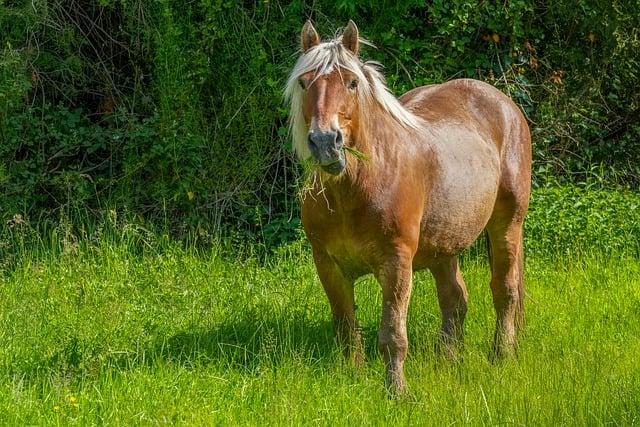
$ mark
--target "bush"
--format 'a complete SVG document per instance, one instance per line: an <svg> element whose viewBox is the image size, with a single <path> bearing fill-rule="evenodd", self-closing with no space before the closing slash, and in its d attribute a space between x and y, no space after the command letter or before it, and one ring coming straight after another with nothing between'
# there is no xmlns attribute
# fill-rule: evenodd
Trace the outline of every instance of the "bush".
<svg viewBox="0 0 640 427"><path fill-rule="evenodd" d="M619 254L623 253L640 257L640 194L628 191L610 191L594 188L569 186L541 188L534 191L532 195L529 213L526 219L526 235L525 246L530 254L550 256L563 255L578 255L582 253L599 253L605 255Z"/></svg>
<svg viewBox="0 0 640 427"><path fill-rule="evenodd" d="M0 187L1 219L7 220L17 213L31 217L48 216L69 208L111 209L133 212L178 231L219 228L228 223L260 236L263 224L290 227L281 219L295 216L295 186L297 172L291 158L281 91L287 74L295 59L301 23L310 16L323 35L329 35L353 17L364 36L380 47L364 54L385 64L389 85L396 92L457 77L473 77L488 81L512 96L526 112L534 135L535 185L585 181L598 166L604 186L620 185L636 188L640 182L640 92L636 91L640 65L640 0L625 5L584 0L487 2L475 0L379 2L343 0L336 2L265 1L256 3L117 0L9 0L0 7Z"/></svg>

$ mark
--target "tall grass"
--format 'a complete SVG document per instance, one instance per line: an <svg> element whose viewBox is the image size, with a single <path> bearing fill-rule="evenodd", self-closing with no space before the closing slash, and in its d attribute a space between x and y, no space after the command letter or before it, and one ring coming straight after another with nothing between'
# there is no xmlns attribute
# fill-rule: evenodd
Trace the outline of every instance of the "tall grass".
<svg viewBox="0 0 640 427"><path fill-rule="evenodd" d="M640 264L629 255L603 257L597 252L574 258L544 259L532 256L527 260L527 329L521 340L520 359L494 365L487 360L494 321L487 266L480 256L468 256L463 268L470 295L464 362L454 365L440 361L432 350L440 320L433 281L427 273L416 273L409 322L410 348L407 369L412 398L398 401L388 400L383 387L383 366L377 354L375 340L380 308L379 286L369 277L357 282L358 315L364 328L368 361L361 369L343 363L331 337L330 312L304 242L290 244L269 255L235 252L216 243L203 250L160 237L129 238L125 235L65 241L64 233L48 235L41 248L58 248L36 252L24 249L0 278L0 374L5 379L0 386L0 424L228 424L434 424L632 424L640 422L640 377L637 366L640 330Z"/></svg>

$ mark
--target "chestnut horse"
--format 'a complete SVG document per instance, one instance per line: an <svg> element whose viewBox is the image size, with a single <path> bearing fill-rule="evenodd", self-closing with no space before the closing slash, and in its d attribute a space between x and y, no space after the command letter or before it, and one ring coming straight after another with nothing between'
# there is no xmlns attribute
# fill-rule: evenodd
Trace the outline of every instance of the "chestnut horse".
<svg viewBox="0 0 640 427"><path fill-rule="evenodd" d="M456 256L486 230L491 253L491 288L497 317L493 352L498 357L515 353L517 331L523 320L523 222L528 207L531 173L530 133L525 118L513 101L491 85L471 79L454 80L447 83L416 88L396 99L387 89L378 64L358 59L360 43L357 27L351 20L339 37L323 43L309 21L301 29L302 52L288 80L285 96L290 103L290 123L295 151L300 158L315 163L309 191L302 197L302 222L313 251L314 262L331 306L336 336L348 357L362 361L363 353L360 331L355 315L354 280L371 272L382 286L383 302L377 343L385 361L387 385L392 392L403 392L406 388L403 367L408 345L406 321L414 270L428 268L434 275L442 318L439 347L445 356L456 359L463 336L463 324L467 307L467 293Z"/></svg>

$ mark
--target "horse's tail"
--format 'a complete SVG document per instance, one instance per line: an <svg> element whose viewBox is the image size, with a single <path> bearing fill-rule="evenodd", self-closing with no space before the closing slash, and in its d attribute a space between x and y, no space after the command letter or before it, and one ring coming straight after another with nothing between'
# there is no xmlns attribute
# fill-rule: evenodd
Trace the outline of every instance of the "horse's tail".
<svg viewBox="0 0 640 427"><path fill-rule="evenodd" d="M524 239L523 232L521 232L520 235L519 251L518 260L518 270L519 274L518 281L518 308L516 320L516 326L519 330L523 330L525 326L525 322L524 301L525 297L524 274Z"/></svg>
<svg viewBox="0 0 640 427"><path fill-rule="evenodd" d="M487 254L488 262L491 269L492 270L493 261L492 258L491 245L488 231L485 228L484 232L485 242Z"/></svg>

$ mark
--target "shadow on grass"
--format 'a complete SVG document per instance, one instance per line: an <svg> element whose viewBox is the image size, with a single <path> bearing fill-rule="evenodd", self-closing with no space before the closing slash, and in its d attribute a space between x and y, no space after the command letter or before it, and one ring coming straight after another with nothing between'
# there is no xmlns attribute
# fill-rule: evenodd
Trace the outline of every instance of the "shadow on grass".
<svg viewBox="0 0 640 427"><path fill-rule="evenodd" d="M73 383L105 374L114 375L133 370L167 364L190 369L209 365L246 374L253 374L265 369L288 366L293 363L313 367L332 366L342 361L343 357L339 348L334 340L331 322L327 320L312 319L300 313L289 316L275 316L269 320L249 314L238 315L209 327L201 327L166 335L159 334L149 337L145 344L137 341L118 351L113 351L107 342L80 337L74 334L67 337L62 337L55 351L47 355L26 359L18 357L8 361L4 367L9 376L28 382L38 383L42 381L65 384ZM376 343L377 330L373 327L363 329L367 360L378 358Z"/></svg>
<svg viewBox="0 0 640 427"><path fill-rule="evenodd" d="M308 319L280 318L266 320L243 317L213 326L211 329L180 332L158 342L152 352L151 362L166 361L188 367L192 367L213 364L221 365L226 368L247 372L251 372L267 366L280 366L294 361L312 366L337 363L343 357L333 337L333 329L330 321L312 321ZM365 340L367 358L377 357L376 342L376 330L372 328L363 330Z"/></svg>
<svg viewBox="0 0 640 427"><path fill-rule="evenodd" d="M40 360L19 361L8 371L27 382L38 383L42 381L65 384L75 383L103 375L116 376L129 371L167 366L195 369L210 366L220 370L252 375L276 368L285 368L295 365L311 368L330 368L345 361L334 339L332 324L328 319L316 319L299 312L283 316L274 316L265 320L266 315L254 316L250 313L242 313L208 327L201 326L166 335L157 332L144 343L136 342L121 351L109 351L109 344L89 341L73 336L64 340L53 354ZM375 324L362 328L367 365L380 357L377 348L377 328ZM424 341L413 336L414 342L410 358L426 356L426 360L437 362L431 340Z"/></svg>

